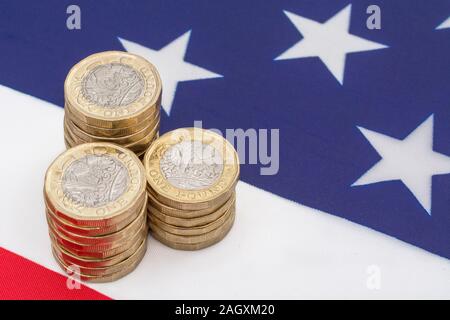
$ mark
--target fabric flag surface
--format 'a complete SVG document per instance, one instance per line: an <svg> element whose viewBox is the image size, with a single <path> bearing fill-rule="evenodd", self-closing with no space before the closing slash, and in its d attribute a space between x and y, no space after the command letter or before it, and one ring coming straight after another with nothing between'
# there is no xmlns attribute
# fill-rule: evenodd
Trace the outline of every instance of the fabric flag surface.
<svg viewBox="0 0 450 320"><path fill-rule="evenodd" d="M7 0L0 3L0 97L3 120L0 129L2 145L0 192L0 298L89 299L250 298L450 298L450 1L378 1L375 7L371 1L313 1L291 0L242 1L170 0L134 1L78 1L80 29L67 28L69 1L51 0L36 2ZM247 147L253 137L259 152L241 154L241 179L237 187L237 217L233 229L221 243L197 252L184 252L171 249L150 238L147 256L133 273L114 283L88 284L70 289L51 255L42 195L44 173L51 161L63 150L64 79L71 66L91 53L118 49L143 56L158 67L163 83L161 132L201 123L202 127L247 132Z"/></svg>

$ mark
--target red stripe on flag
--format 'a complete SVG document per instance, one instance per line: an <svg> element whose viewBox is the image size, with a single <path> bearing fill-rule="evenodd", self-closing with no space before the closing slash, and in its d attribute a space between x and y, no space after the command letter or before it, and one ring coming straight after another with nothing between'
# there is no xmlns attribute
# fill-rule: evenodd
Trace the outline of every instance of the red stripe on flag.
<svg viewBox="0 0 450 320"><path fill-rule="evenodd" d="M0 248L0 299L11 299L32 300L43 299L48 300L52 299L63 300L106 300L110 298L82 284L78 288L69 289L67 285L68 278L44 267L27 259L2 248Z"/></svg>

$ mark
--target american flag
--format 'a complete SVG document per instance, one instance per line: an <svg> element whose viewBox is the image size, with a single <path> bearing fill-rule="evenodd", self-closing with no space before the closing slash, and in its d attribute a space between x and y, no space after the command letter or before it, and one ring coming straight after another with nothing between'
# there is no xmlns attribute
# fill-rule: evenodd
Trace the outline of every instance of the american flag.
<svg viewBox="0 0 450 320"><path fill-rule="evenodd" d="M124 299L213 298L450 298L450 4L449 0L422 1L374 1L244 0L210 1L205 0L97 1L41 1L5 0L0 3L0 96L2 115L0 130L2 140L0 194L0 298ZM261 169L269 166L259 153L256 159L242 158L241 179L237 187L237 220L230 234L218 245L196 252L175 251L150 238L148 252L137 270L117 282L68 288L66 278L52 259L42 196L44 172L56 155L63 151L63 84L70 67L88 55L105 50L122 50L143 56L158 67L163 81L161 132L201 122L204 128L252 130L279 134L266 149L277 169L263 176Z"/></svg>

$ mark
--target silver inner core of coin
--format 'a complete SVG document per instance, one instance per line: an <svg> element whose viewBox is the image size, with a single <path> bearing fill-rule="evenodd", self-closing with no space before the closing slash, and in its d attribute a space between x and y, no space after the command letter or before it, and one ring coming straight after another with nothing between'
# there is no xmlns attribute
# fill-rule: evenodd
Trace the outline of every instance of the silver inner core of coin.
<svg viewBox="0 0 450 320"><path fill-rule="evenodd" d="M144 79L140 72L127 65L119 63L111 63L98 66L91 70L83 80L82 85L82 94L91 103L108 108L117 108L128 105L134 102L143 94L145 83Z"/></svg>
<svg viewBox="0 0 450 320"><path fill-rule="evenodd" d="M108 155L87 155L70 164L64 172L62 179L62 186L64 195L76 203L88 207L100 207L116 200L126 191L130 178L127 170L121 162L114 158Z"/></svg>
<svg viewBox="0 0 450 320"><path fill-rule="evenodd" d="M207 188L213 185L221 175L223 171L223 159L220 153L212 146L198 141L184 141L170 147L163 155L160 161L160 168L166 180L176 188L188 190L197 190Z"/></svg>

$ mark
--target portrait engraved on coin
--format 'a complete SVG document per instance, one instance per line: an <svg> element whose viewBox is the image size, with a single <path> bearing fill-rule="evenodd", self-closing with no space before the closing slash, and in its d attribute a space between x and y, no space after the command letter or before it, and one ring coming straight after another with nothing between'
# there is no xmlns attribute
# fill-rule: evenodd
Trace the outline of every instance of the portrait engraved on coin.
<svg viewBox="0 0 450 320"><path fill-rule="evenodd" d="M143 76L135 69L127 65L119 63L111 63L98 66L89 72L83 80L82 85L82 95L91 103L102 106L106 108L116 108L128 105L137 100L143 94L145 83Z"/></svg>
<svg viewBox="0 0 450 320"><path fill-rule="evenodd" d="M197 190L207 188L213 185L221 175L223 171L223 160L221 155L213 146L197 141L185 141L174 145L168 149L163 155L160 161L160 169L166 179L169 183L178 188L188 190Z"/></svg>
<svg viewBox="0 0 450 320"><path fill-rule="evenodd" d="M70 164L64 172L62 179L62 188L65 196L69 198L73 201L86 207L98 207L117 200L126 191L129 181L129 175L127 170L121 162L114 158L108 155L87 155Z"/></svg>

